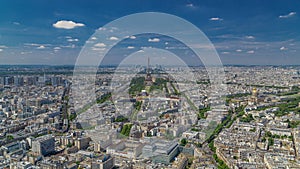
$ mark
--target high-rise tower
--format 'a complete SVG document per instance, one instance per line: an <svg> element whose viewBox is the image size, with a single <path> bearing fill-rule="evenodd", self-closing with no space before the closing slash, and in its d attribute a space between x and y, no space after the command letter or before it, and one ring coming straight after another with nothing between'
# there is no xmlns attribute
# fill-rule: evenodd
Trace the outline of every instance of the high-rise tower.
<svg viewBox="0 0 300 169"><path fill-rule="evenodd" d="M150 86L153 85L153 82L150 71L150 59L148 56L147 70L145 80L145 84L146 86Z"/></svg>

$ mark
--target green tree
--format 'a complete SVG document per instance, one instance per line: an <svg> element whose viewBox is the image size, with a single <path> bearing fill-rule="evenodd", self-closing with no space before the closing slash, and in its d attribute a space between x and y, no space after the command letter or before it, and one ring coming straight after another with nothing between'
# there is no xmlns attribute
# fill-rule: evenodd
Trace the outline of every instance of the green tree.
<svg viewBox="0 0 300 169"><path fill-rule="evenodd" d="M130 133L131 128L133 124L124 124L124 125L121 131L121 134L128 137Z"/></svg>
<svg viewBox="0 0 300 169"><path fill-rule="evenodd" d="M268 141L268 146L273 146L274 144L274 139L273 138L269 138Z"/></svg>
<svg viewBox="0 0 300 169"><path fill-rule="evenodd" d="M8 135L6 136L7 140L13 140L15 138L11 135Z"/></svg>
<svg viewBox="0 0 300 169"><path fill-rule="evenodd" d="M180 144L181 146L185 146L188 142L186 138L182 138L184 139L181 139Z"/></svg>

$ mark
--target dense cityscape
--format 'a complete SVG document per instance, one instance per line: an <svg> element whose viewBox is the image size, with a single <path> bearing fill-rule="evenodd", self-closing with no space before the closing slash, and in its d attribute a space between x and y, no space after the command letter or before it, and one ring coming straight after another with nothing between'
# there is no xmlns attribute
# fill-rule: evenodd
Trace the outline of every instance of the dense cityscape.
<svg viewBox="0 0 300 169"><path fill-rule="evenodd" d="M155 168L296 168L300 168L299 157L300 140L299 126L300 122L299 67L295 66L284 67L276 66L224 66L226 78L224 82L228 91L222 97L224 104L217 103L210 96L211 92L209 79L205 67L191 67L193 73L197 74L196 84L193 84L194 88L184 87L192 81L184 77L175 81L170 75L180 72L185 72L184 68L171 67L149 66L137 66L133 68L125 67L117 70L113 67L101 68L95 81L96 101L89 98L73 98L76 88L72 87L72 73L73 67L17 66L1 67L2 74L0 79L1 151L0 168L7 168ZM122 95L114 96L111 86L116 90L120 89L126 91L128 97ZM132 77L128 73L131 68L141 72ZM113 82L113 76L123 77L122 81ZM81 81L87 81L88 77L94 75L86 74Z"/></svg>
<svg viewBox="0 0 300 169"><path fill-rule="evenodd" d="M0 169L300 169L300 16L300 1L290 0L225 0L74 0L70 1L56 0L12 0L0 1Z"/></svg>

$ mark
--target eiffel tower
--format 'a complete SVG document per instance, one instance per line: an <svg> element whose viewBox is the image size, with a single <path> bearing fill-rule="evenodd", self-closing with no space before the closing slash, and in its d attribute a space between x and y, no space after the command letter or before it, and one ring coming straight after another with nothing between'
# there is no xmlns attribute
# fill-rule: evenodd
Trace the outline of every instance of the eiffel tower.
<svg viewBox="0 0 300 169"><path fill-rule="evenodd" d="M152 86L153 84L153 82L150 71L150 58L148 57L147 71L145 79L145 86Z"/></svg>

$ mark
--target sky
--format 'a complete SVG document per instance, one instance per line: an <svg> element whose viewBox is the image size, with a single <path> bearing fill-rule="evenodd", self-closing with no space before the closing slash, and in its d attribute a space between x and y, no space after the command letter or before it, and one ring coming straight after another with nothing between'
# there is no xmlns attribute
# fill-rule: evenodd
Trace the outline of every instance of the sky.
<svg viewBox="0 0 300 169"><path fill-rule="evenodd" d="M296 65L300 64L300 1L294 0L203 0L187 0L183 1L166 0L71 0L2 0L0 4L0 64L38 64L61 65L74 65L82 48L85 44L99 28L121 17L131 14L143 12L161 12L171 14L184 19L198 27L209 39L215 47L224 65L232 64L237 65ZM159 39L149 38L149 43L159 41ZM141 47L149 44L137 45Z"/></svg>

